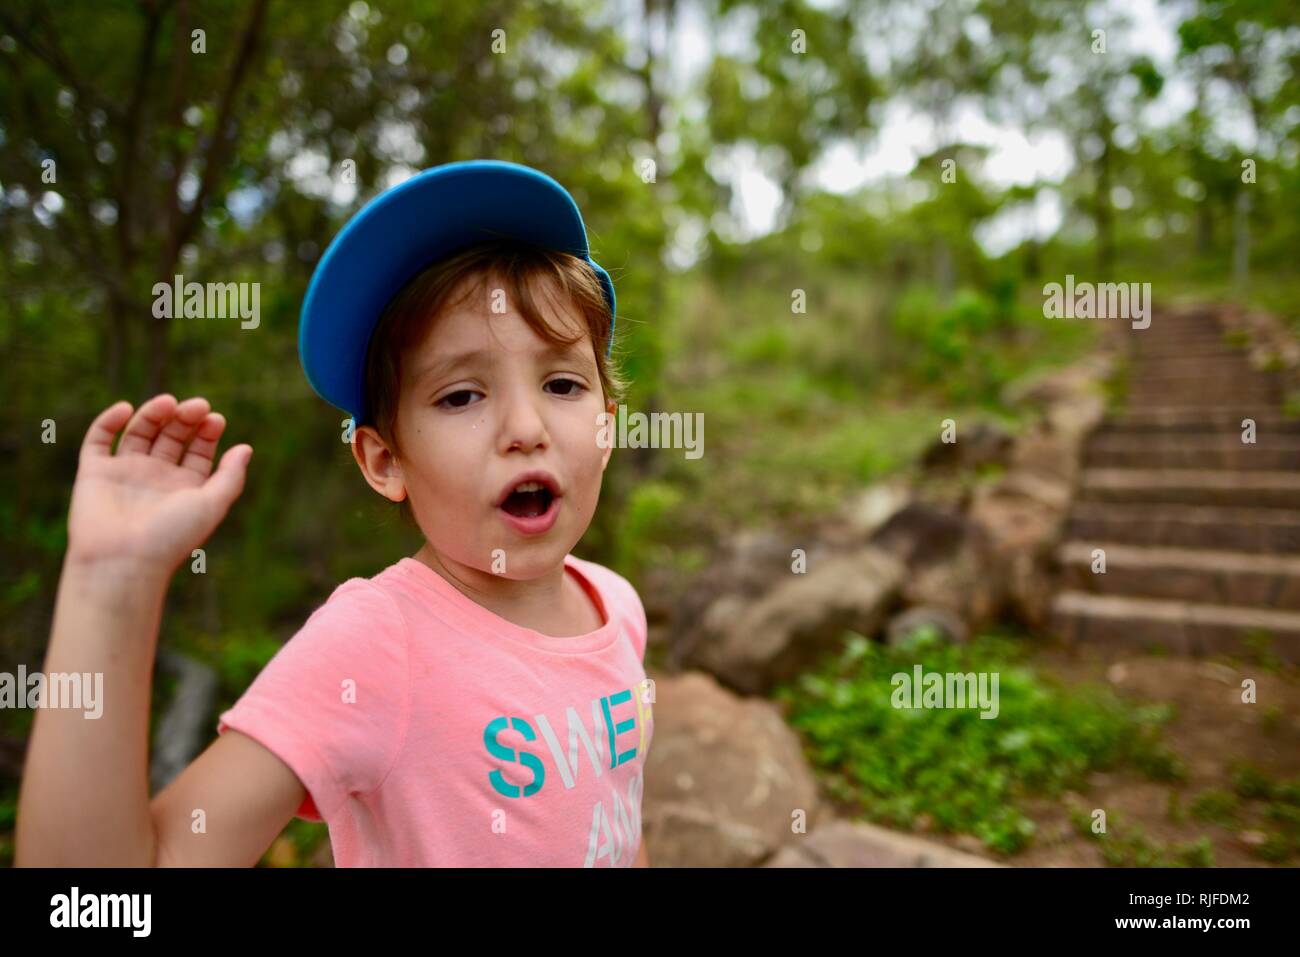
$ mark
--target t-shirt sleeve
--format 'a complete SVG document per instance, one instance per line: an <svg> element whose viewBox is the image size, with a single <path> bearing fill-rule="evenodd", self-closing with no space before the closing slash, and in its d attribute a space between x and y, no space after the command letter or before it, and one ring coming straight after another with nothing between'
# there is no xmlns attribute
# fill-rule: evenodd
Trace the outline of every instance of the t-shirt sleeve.
<svg viewBox="0 0 1300 957"><path fill-rule="evenodd" d="M260 742L294 771L308 792L296 815L311 821L330 820L350 794L371 792L380 784L397 757L409 716L408 638L405 620L393 599L378 586L363 578L344 581L272 658L233 706L218 717L218 734L232 728Z"/></svg>

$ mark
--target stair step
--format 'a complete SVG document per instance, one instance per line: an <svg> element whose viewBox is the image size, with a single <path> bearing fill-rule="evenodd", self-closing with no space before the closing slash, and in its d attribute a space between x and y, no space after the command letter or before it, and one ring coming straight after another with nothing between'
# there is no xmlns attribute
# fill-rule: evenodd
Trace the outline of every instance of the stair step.
<svg viewBox="0 0 1300 957"><path fill-rule="evenodd" d="M1300 474L1284 471L1241 471L1174 469L1085 469L1082 473L1080 493L1085 500L1124 503L1149 502L1176 504L1211 505L1230 507L1257 507L1290 508L1300 507Z"/></svg>
<svg viewBox="0 0 1300 957"><path fill-rule="evenodd" d="M1070 587L1078 591L1146 597L1181 601L1283 609L1300 611L1300 556L1256 554L1220 550L1149 547L1110 542L1070 541L1059 548L1058 557ZM1106 572L1093 573L1094 553L1098 548L1104 552Z"/></svg>
<svg viewBox="0 0 1300 957"><path fill-rule="evenodd" d="M1213 368L1199 368L1189 373L1169 372L1158 368L1152 369L1140 364L1129 373L1129 391L1133 392L1144 389L1153 392L1175 392L1202 389L1218 393L1228 394L1234 391L1265 392L1275 391L1278 380L1275 376L1247 368L1243 374L1241 370Z"/></svg>
<svg viewBox="0 0 1300 957"><path fill-rule="evenodd" d="M1129 352L1136 362L1148 359L1176 359L1193 358L1224 359L1245 358L1248 354L1248 350L1232 346L1222 342L1201 341L1192 343L1174 342L1137 346Z"/></svg>
<svg viewBox="0 0 1300 957"><path fill-rule="evenodd" d="M1208 354L1215 355L1244 355L1248 350L1235 347L1230 343L1217 336L1193 336L1185 338L1170 336L1162 339L1151 339L1135 343L1131 351L1132 356L1139 358L1155 356Z"/></svg>
<svg viewBox="0 0 1300 957"><path fill-rule="evenodd" d="M1276 413L1280 406L1280 394L1274 391L1258 391L1242 387L1230 393L1217 394L1209 389L1199 392L1191 390L1179 391L1159 391L1140 389L1129 393L1127 398L1130 408L1153 407L1182 408L1203 408L1209 403L1215 406L1241 407L1246 409L1246 416L1256 418L1263 413Z"/></svg>
<svg viewBox="0 0 1300 957"><path fill-rule="evenodd" d="M1177 387L1180 383L1212 381L1224 384L1258 381L1271 386L1277 382L1275 378L1254 368L1245 361L1228 359L1204 360L1178 360L1161 359L1143 361L1129 367L1127 374L1131 387L1146 383L1158 383L1163 387Z"/></svg>
<svg viewBox="0 0 1300 957"><path fill-rule="evenodd" d="M1052 629L1074 645L1153 649L1158 646L1171 652L1190 655L1206 655L1247 651L1254 636L1269 635L1271 651L1288 662L1300 662L1300 613L1229 606L1106 595L1069 591L1058 594L1052 604Z"/></svg>
<svg viewBox="0 0 1300 957"><path fill-rule="evenodd" d="M1257 439L1262 441L1264 436L1271 434L1300 434L1300 419L1284 418L1277 408L1268 409L1246 406L1210 406L1200 407L1149 407L1132 409L1103 423L1096 434L1131 432L1241 432L1243 419L1251 419L1255 422Z"/></svg>
<svg viewBox="0 0 1300 957"><path fill-rule="evenodd" d="M1134 468L1300 470L1300 436L1273 436L1265 442L1244 443L1239 432L1223 434L1140 435L1107 433L1093 436L1089 441L1085 453L1085 462L1089 467L1108 468Z"/></svg>
<svg viewBox="0 0 1300 957"><path fill-rule="evenodd" d="M1190 350L1163 350L1140 353L1129 353L1127 357L1127 367L1130 371L1151 368L1154 375L1169 372L1176 374L1182 369L1197 368L1211 368L1224 371L1241 370L1256 373L1262 371L1251 363L1249 353L1243 350L1212 350L1207 348Z"/></svg>
<svg viewBox="0 0 1300 957"><path fill-rule="evenodd" d="M1300 512L1265 508L1218 508L1210 506L1094 503L1080 502L1075 504L1067 523L1067 538L1175 548L1218 548L1259 553L1300 554Z"/></svg>

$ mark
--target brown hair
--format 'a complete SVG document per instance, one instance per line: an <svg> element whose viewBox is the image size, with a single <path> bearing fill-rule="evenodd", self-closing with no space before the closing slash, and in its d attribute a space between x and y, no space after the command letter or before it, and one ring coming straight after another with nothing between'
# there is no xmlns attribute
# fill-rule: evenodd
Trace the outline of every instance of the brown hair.
<svg viewBox="0 0 1300 957"><path fill-rule="evenodd" d="M396 424L404 357L422 342L460 284L473 276L459 302L484 286L490 273L500 277L509 302L515 305L521 318L536 334L552 345L570 345L582 336L563 336L544 317L538 305L537 288L549 281L559 290L560 300L573 302L591 339L605 404L620 401L626 388L615 362L607 355L612 315L600 281L585 259L507 238L479 243L430 264L410 280L387 304L372 334L366 356L364 385L365 417L357 425L371 424L394 453L400 454ZM403 515L410 520L409 497L402 502Z"/></svg>

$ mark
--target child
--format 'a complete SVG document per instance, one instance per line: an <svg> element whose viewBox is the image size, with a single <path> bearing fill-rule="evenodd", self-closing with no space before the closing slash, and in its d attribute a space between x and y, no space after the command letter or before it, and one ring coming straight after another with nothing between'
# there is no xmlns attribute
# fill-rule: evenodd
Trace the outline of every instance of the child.
<svg viewBox="0 0 1300 957"><path fill-rule="evenodd" d="M370 487L410 512L427 540L421 549L371 577L345 580L284 646L218 724L218 738L152 801L147 789L149 686L165 588L174 571L212 533L241 492L252 448L237 444L211 469L225 420L202 398L153 397L135 412L123 401L101 412L86 434L69 512L69 542L57 598L46 672L102 672L107 703L99 720L48 708L37 713L20 795L16 855L18 865L254 865L293 816L327 821L336 864L347 866L649 866L641 837L642 773L652 734L651 689L643 669L647 621L638 595L621 575L568 553L590 524L611 450L598 444L599 419L615 410L619 383L608 362L616 309L612 282L589 255L585 227L572 197L550 177L518 164L474 160L430 169L379 196L350 221L321 259L304 302L298 347L315 391L353 417L352 455Z"/></svg>

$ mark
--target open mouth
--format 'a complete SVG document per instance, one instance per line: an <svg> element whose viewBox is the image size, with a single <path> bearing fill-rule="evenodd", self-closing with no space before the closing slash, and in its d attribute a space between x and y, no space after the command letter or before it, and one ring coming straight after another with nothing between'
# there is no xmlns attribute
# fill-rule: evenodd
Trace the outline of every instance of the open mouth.
<svg viewBox="0 0 1300 957"><path fill-rule="evenodd" d="M524 518L537 517L545 514L549 510L554 499L554 495L548 487L538 482L527 482L517 487L505 498L500 507L513 516Z"/></svg>

